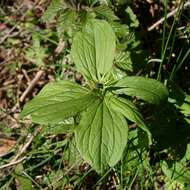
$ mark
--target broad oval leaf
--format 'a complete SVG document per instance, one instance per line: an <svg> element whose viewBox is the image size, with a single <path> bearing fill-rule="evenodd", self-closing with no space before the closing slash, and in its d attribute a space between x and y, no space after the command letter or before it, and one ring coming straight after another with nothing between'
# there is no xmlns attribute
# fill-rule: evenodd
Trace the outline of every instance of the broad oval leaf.
<svg viewBox="0 0 190 190"><path fill-rule="evenodd" d="M115 111L106 104L105 100L98 100L93 104L82 114L82 118L75 132L76 142L78 148L85 160L87 160L98 173L103 173L105 169L109 166L111 167L115 165L120 159L122 155L124 149L127 143L128 131L128 126L125 118L120 113Z"/></svg>
<svg viewBox="0 0 190 190"><path fill-rule="evenodd" d="M78 32L74 38L71 50L71 54L75 64L76 64L77 69L83 74L84 74L87 79L92 80L95 82L102 82L102 78L111 70L113 63L115 49L116 45L115 41L116 41L114 32L113 32L112 28L107 22L102 20L92 19L85 26L82 31Z"/></svg>
<svg viewBox="0 0 190 190"><path fill-rule="evenodd" d="M69 117L74 116L78 113L82 111L88 106L94 102L97 98L97 97L94 93L83 87L79 85L72 82L66 81L61 81L57 82L54 82L47 84L37 96L32 100L25 105L23 110L21 114L21 118L26 116L29 115L32 117L32 121L37 123L46 124L62 122L65 119Z"/></svg>
<svg viewBox="0 0 190 190"><path fill-rule="evenodd" d="M116 84L113 86L118 88L115 92L119 94L125 94L131 96L136 96L136 97L148 102L152 104L159 104L168 98L168 91L166 87L160 82L154 79L144 78L146 77L140 77L132 76L130 77L125 77L116 83Z"/></svg>
<svg viewBox="0 0 190 190"><path fill-rule="evenodd" d="M115 111L120 113L130 121L135 123L145 132L146 132L149 142L149 144L152 144L152 136L149 130L144 122L144 120L140 112L136 106L130 101L121 97L111 96L110 97L109 104Z"/></svg>

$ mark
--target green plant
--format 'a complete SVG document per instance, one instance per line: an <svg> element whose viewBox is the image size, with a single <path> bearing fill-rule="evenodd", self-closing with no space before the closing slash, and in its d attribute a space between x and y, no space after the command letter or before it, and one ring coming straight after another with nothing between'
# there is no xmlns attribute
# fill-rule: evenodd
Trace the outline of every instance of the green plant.
<svg viewBox="0 0 190 190"><path fill-rule="evenodd" d="M44 59L47 57L46 50L45 48L41 47L40 43L40 39L39 36L38 36L34 34L32 37L33 37L33 44L32 48L28 48L26 51L26 56L27 60L28 60L35 64L39 67L42 67L44 64Z"/></svg>
<svg viewBox="0 0 190 190"><path fill-rule="evenodd" d="M145 53L142 49L140 40L136 33L136 30L139 25L138 19L129 6L126 7L122 12L126 22L123 23L115 13L114 10L117 11L117 9L112 9L115 7L115 3L107 3L99 0L95 1L81 1L73 3L72 1L66 1L64 2L60 0L52 0L50 4L47 9L43 15L42 20L43 22L50 23L56 21L56 33L60 40L62 38L70 44L71 40L77 31L80 31L85 24L91 19L103 19L109 22L113 29L116 35L117 39L117 47L116 60L114 63L117 68L123 71L128 72L137 72L145 66ZM141 64L137 64L140 60Z"/></svg>
<svg viewBox="0 0 190 190"><path fill-rule="evenodd" d="M21 118L30 115L33 122L41 124L63 124L63 129L68 125L68 118L74 118L74 122L69 123L73 125L74 129L76 144L83 158L90 163L93 168L99 173L103 173L108 167L113 167L119 161L126 146L129 127L128 126L128 121L136 123L147 135L150 144L151 142L151 135L144 122L143 118L138 109L128 97L133 96L152 104L159 104L167 99L168 92L165 86L161 83L155 80L142 77L131 76L127 76L119 80L116 76L113 70L113 65L116 43L116 38L111 26L105 21L96 19L92 19L86 24L82 30L76 34L73 40L71 51L71 55L79 72L81 72L86 80L86 86L81 86L73 82L65 81L58 81L47 84L35 98L26 104L21 114Z"/></svg>

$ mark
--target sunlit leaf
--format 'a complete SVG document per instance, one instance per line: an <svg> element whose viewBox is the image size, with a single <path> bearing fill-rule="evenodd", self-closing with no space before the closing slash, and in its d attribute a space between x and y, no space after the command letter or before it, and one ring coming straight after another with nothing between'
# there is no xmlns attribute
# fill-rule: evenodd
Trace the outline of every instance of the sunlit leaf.
<svg viewBox="0 0 190 190"><path fill-rule="evenodd" d="M156 80L143 77L140 77L132 76L130 77L125 77L116 83L116 84L113 86L118 88L118 90L116 90L116 93L121 94L125 94L131 96L135 96L138 98L148 102L152 104L159 104L164 101L168 98L168 91L166 87L160 82Z"/></svg>
<svg viewBox="0 0 190 190"><path fill-rule="evenodd" d="M38 123L44 124L61 122L65 119L69 117L74 116L78 113L84 110L87 106L91 104L97 99L96 95L87 89L79 85L72 82L66 81L61 81L57 82L54 82L50 83L44 87L40 93L32 100L25 105L20 117L24 117L28 115L32 116L32 121Z"/></svg>
<svg viewBox="0 0 190 190"><path fill-rule="evenodd" d="M102 101L103 100L98 100L92 105L83 113L81 121L79 125L76 130L76 142L77 146L85 160L89 162L97 172L102 173L106 168L114 166L120 159L122 155L124 149L127 143L128 129L127 123L125 119L121 113L115 111L106 104L106 100Z"/></svg>
<svg viewBox="0 0 190 190"><path fill-rule="evenodd" d="M130 7L126 7L128 8L125 10L129 17L131 22L130 23L130 27L138 28L137 27L139 26L139 22L136 16L133 11Z"/></svg>
<svg viewBox="0 0 190 190"><path fill-rule="evenodd" d="M120 113L129 120L137 124L140 128L146 132L148 137L149 143L150 145L152 141L151 137L151 134L146 125L144 122L143 118L140 112L134 104L130 101L126 99L120 97L112 96L111 96L109 101L112 107L115 111Z"/></svg>
<svg viewBox="0 0 190 190"><path fill-rule="evenodd" d="M111 27L107 22L102 20L92 19L92 20L88 22L85 26L82 31L77 33L74 38L71 51L72 56L78 70L83 74L90 80L92 80L96 82L102 82L102 78L111 70L113 62L115 49L115 36L113 31Z"/></svg>

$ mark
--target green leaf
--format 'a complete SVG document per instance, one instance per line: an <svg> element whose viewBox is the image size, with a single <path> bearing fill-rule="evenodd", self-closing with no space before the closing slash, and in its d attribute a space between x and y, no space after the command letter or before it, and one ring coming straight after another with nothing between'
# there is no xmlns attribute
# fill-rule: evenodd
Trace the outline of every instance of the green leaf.
<svg viewBox="0 0 190 190"><path fill-rule="evenodd" d="M181 164L188 162L190 159L190 144L189 142L186 146L186 151L183 157L180 161L180 163L183 163ZM186 133L187 133L187 132L186 131Z"/></svg>
<svg viewBox="0 0 190 190"><path fill-rule="evenodd" d="M110 20L119 20L119 19L109 7L105 4L102 4L98 6L93 8L94 11L97 15L98 16L105 19Z"/></svg>
<svg viewBox="0 0 190 190"><path fill-rule="evenodd" d="M16 167L14 173L15 171L14 175L17 182L17 189L22 190L27 190L25 189L29 190L33 190L32 181L25 175L24 175L23 171L24 173L24 169L22 164L18 164Z"/></svg>
<svg viewBox="0 0 190 190"><path fill-rule="evenodd" d="M52 171L48 172L47 177L44 177L44 183L49 185L50 186L49 184L51 184L51 188L54 189L62 189L63 185L64 187L66 183L66 178L64 174L64 170L63 169L59 169L57 170L50 170ZM56 179L60 179L59 178L63 180L58 180ZM56 184L55 182L56 180Z"/></svg>
<svg viewBox="0 0 190 190"><path fill-rule="evenodd" d="M69 117L74 116L85 109L88 105L92 104L97 98L97 97L94 93L83 87L79 85L72 82L66 81L61 81L57 82L53 82L46 85L42 90L35 98L25 105L20 117L24 117L28 115L32 116L32 121L38 123L44 124L61 122L65 119Z"/></svg>
<svg viewBox="0 0 190 190"><path fill-rule="evenodd" d="M139 26L139 22L136 16L133 11L129 6L126 10L125 10L129 17L131 22L130 23L130 27L138 28L137 27Z"/></svg>
<svg viewBox="0 0 190 190"><path fill-rule="evenodd" d="M63 8L62 5L62 0L52 0L51 4L49 5L42 18L43 21L45 22L49 22L54 19L55 15L56 16L58 12L59 11Z"/></svg>
<svg viewBox="0 0 190 190"><path fill-rule="evenodd" d="M44 64L44 60L47 56L46 51L46 49L41 46L40 41L40 37L36 34L34 34L32 35L33 43L32 47L27 49L25 53L26 58L30 61L35 64L39 67L43 66Z"/></svg>
<svg viewBox="0 0 190 190"><path fill-rule="evenodd" d="M59 37L63 37L62 36L65 32L69 33L73 31L74 28L77 28L77 22L76 24L77 15L76 11L72 9L68 9L70 8L66 9L65 9L59 17L58 19L57 30Z"/></svg>
<svg viewBox="0 0 190 190"><path fill-rule="evenodd" d="M165 161L161 164L162 170L167 177L171 180L174 181L174 180L178 182L178 183L182 183L182 184L190 186L190 172L187 168L187 167L182 164L178 162L173 163L172 166L173 167L169 167L167 163Z"/></svg>
<svg viewBox="0 0 190 190"><path fill-rule="evenodd" d="M96 82L102 82L102 81L105 76L112 68L112 63L114 58L115 46L116 46L115 41L115 36L113 31L111 27L107 22L102 20L92 19L85 26L81 32L78 32L74 38L71 50L71 54L78 70L83 74L84 74L87 79L92 80Z"/></svg>
<svg viewBox="0 0 190 190"><path fill-rule="evenodd" d="M181 110L180 111L184 116L189 117L190 115L190 96L187 94L183 93L184 97L183 101L181 101L181 105L179 106L180 105L176 105L177 108Z"/></svg>
<svg viewBox="0 0 190 190"><path fill-rule="evenodd" d="M102 173L108 166L113 167L120 159L122 155L124 149L127 143L128 131L128 126L126 121L124 117L120 113L115 111L107 105L107 101L109 101L106 96L102 102L102 100L98 100L92 105L82 114L82 118L80 123L76 130L75 136L76 138L76 143L78 148L85 160L87 160L97 172Z"/></svg>
<svg viewBox="0 0 190 190"><path fill-rule="evenodd" d="M130 71L131 71L132 73L133 69L132 61L130 56L130 52L126 51L128 52L120 52L117 56L115 60L116 60L115 62L116 66L123 70Z"/></svg>
<svg viewBox="0 0 190 190"><path fill-rule="evenodd" d="M182 113L186 116L190 116L190 104L186 102L185 102L179 107L181 111L181 113Z"/></svg>
<svg viewBox="0 0 190 190"><path fill-rule="evenodd" d="M111 95L109 102L114 110L117 112L121 113L122 115L132 122L136 123L143 131L145 131L148 137L149 143L150 145L152 142L152 138L151 134L149 130L144 122L143 118L137 107L130 101L126 99L120 97L112 96Z"/></svg>
<svg viewBox="0 0 190 190"><path fill-rule="evenodd" d="M129 28L128 25L119 23L120 22L112 22L110 23L113 29L116 34L117 37L122 39L124 38L126 39L127 37L127 41L128 39L130 43L131 39L130 41L131 35L131 33ZM128 44L128 41L127 42Z"/></svg>
<svg viewBox="0 0 190 190"><path fill-rule="evenodd" d="M75 128L74 120L73 116L72 118L69 118L58 124L54 124L53 126L53 124L46 127L44 127L42 131L43 135L54 135L65 134L69 132L73 132Z"/></svg>
<svg viewBox="0 0 190 190"><path fill-rule="evenodd" d="M133 76L131 77L125 77L116 83L114 86L115 87L120 88L115 91L115 92L119 94L125 94L131 96L135 96L138 98L148 102L152 104L159 104L168 98L168 91L166 87L163 84L156 80L143 77L139 77Z"/></svg>

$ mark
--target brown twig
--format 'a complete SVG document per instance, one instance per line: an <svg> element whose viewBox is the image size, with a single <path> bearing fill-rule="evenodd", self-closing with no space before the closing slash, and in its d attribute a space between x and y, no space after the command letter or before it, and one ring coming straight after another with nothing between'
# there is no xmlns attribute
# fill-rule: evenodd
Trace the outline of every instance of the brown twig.
<svg viewBox="0 0 190 190"><path fill-rule="evenodd" d="M27 70L22 69L22 72L27 80L28 83L32 82L31 81L26 71Z"/></svg>
<svg viewBox="0 0 190 190"><path fill-rule="evenodd" d="M0 63L0 66L5 65L7 63L11 64L13 62L9 62L14 59L14 57L10 57L12 58L9 58Z"/></svg>
<svg viewBox="0 0 190 190"><path fill-rule="evenodd" d="M151 26L147 28L148 31L152 31L153 30L158 26L164 22L165 18L164 17L162 18L155 23ZM167 14L166 19L167 19L175 15L178 11L179 7L175 9L174 10ZM186 7L190 6L190 1L189 1L185 3L183 7L184 8L188 8Z"/></svg>
<svg viewBox="0 0 190 190"><path fill-rule="evenodd" d="M17 79L18 79L17 88L16 99L17 101L15 106L18 108L20 107L19 100L19 95L22 82L23 76L24 75L18 74Z"/></svg>
<svg viewBox="0 0 190 190"><path fill-rule="evenodd" d="M41 70L37 72L36 75L29 85L23 93L21 97L20 98L20 102L23 102L26 97L28 94L34 87L42 75L43 74L43 70Z"/></svg>
<svg viewBox="0 0 190 190"><path fill-rule="evenodd" d="M37 128L33 135L30 134L27 138L28 138L27 142L22 146L20 148L18 151L17 155L12 159L10 163L13 162L14 162L25 152L32 142L34 138L38 133L40 131L39 127L38 130Z"/></svg>
<svg viewBox="0 0 190 190"><path fill-rule="evenodd" d="M25 152L32 142L35 136L36 135L31 135L26 143L25 145L24 143L24 145L20 147L20 149L17 154L11 161L10 163L13 163Z"/></svg>
<svg viewBox="0 0 190 190"><path fill-rule="evenodd" d="M41 129L42 128L38 128L38 130L37 128L33 135L30 134L28 137L28 138L27 142L23 145L22 145L18 151L18 152L14 158L10 161L10 163L0 166L0 170L9 167L16 165L26 159L26 157L24 157L20 159L17 159L25 152L32 142L34 138L39 132Z"/></svg>
<svg viewBox="0 0 190 190"><path fill-rule="evenodd" d="M0 170L13 166L18 164L22 162L27 158L25 157L22 158L13 162L7 163L9 164L5 164L1 166L0 165Z"/></svg>
<svg viewBox="0 0 190 190"><path fill-rule="evenodd" d="M0 44L2 44L6 39L10 37L11 33L17 28L17 25L14 26L10 29L6 35L4 35L4 37L0 40Z"/></svg>

